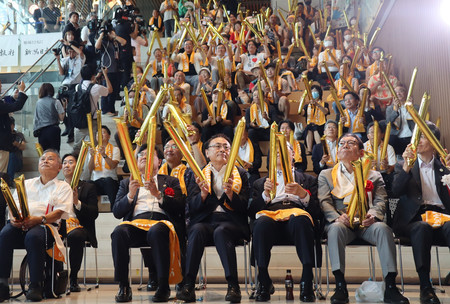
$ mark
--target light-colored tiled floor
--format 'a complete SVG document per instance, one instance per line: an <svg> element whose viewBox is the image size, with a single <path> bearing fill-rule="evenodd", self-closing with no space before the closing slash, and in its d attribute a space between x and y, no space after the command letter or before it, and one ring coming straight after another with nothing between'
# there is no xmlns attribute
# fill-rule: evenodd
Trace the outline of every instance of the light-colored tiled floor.
<svg viewBox="0 0 450 304"><path fill-rule="evenodd" d="M51 299L42 301L45 303L65 303L69 304L96 303L114 303L114 296L117 291L117 285L107 284L90 291L83 291L79 293L73 293L70 295L61 297L60 299ZM226 292L226 285L222 284L208 284L207 290L196 291L197 303L226 303L224 299ZM276 284L275 286L276 290L269 303L299 303L299 286L296 285L294 291L294 301L286 301L284 285ZM151 303L151 298L153 292L140 291L136 290L138 285L133 285L133 303ZM415 304L420 303L419 298L419 286L415 285L407 285L405 294L409 299L411 304ZM445 285L446 293L437 292L442 304L450 304L450 287ZM350 299L350 303L356 303L355 296L355 290L361 285L349 284ZM252 303L256 301L250 300L244 290L242 290L242 303ZM25 302L25 297L22 296L17 299L9 301L12 303ZM331 291L326 300L316 301L320 303L329 303L329 299L332 293ZM172 298L168 303L182 303ZM172 288L172 297L175 297L175 292ZM244 287L242 283L241 288Z"/></svg>

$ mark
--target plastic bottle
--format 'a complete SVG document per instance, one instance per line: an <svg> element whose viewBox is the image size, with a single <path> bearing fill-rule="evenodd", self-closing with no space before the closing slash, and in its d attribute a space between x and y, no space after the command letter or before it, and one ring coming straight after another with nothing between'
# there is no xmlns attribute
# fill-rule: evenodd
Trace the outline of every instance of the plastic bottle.
<svg viewBox="0 0 450 304"><path fill-rule="evenodd" d="M294 300L293 290L294 284L290 269L288 269L286 274L285 281L286 296L286 300Z"/></svg>

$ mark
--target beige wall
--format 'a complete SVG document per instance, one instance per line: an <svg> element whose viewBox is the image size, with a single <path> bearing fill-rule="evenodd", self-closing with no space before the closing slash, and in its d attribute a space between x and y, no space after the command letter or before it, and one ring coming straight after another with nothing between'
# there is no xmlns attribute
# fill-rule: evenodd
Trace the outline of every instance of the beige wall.
<svg viewBox="0 0 450 304"><path fill-rule="evenodd" d="M449 104L450 94L450 25L444 22L440 14L440 1L436 0L431 1L415 0L397 0L392 9L385 23L375 44L380 46L388 53L393 54L396 77L408 88L413 68L418 66L418 73L413 93L415 103L419 103L424 91L431 93L430 119L435 122L437 118L441 116L441 142L450 146L450 108Z"/></svg>

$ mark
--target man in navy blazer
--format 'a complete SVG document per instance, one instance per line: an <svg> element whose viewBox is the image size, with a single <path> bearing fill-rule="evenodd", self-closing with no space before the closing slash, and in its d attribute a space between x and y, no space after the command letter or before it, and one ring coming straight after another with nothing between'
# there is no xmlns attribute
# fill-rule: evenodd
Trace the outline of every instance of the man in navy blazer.
<svg viewBox="0 0 450 304"><path fill-rule="evenodd" d="M222 134L217 134L205 143L206 156L210 161L203 170L206 180L202 181L197 178L196 183L188 191L189 195L188 199L190 223L188 229L188 243L186 253L186 267L183 287L177 293L177 299L187 302L196 302L194 285L198 270L205 246L215 245L223 266L228 284L228 289L225 300L234 303L240 303L241 296L238 279L235 245L242 239L249 239L249 230L247 212L249 193L248 177L246 171L236 166L233 167L232 175L227 181L223 181L225 171L231 148L229 138Z"/></svg>
<svg viewBox="0 0 450 304"><path fill-rule="evenodd" d="M268 269L271 254L270 252L274 244L294 244L299 258L303 266L303 271L300 286L300 301L305 302L314 302L315 298L312 286L314 258L314 229L312 219L319 219L320 208L317 196L317 179L309 175L296 171L293 162L294 152L292 146L288 143L288 149L292 157L291 168L295 182L285 185L279 156L277 159L277 180L275 185L273 181L265 177L259 179L254 183L252 193L253 199L249 208L249 216L255 219L253 231L253 248L258 268L258 281L260 282L255 300L261 302L269 301L273 288L272 281L269 276ZM264 210L269 211L275 211L282 209L290 209L291 214L288 220L279 221L257 212ZM299 208L305 210L310 214L311 218L305 215L293 215L297 210L293 208ZM276 195L272 201L270 191L275 188Z"/></svg>
<svg viewBox="0 0 450 304"><path fill-rule="evenodd" d="M392 188L393 195L399 198L398 204L394 214L393 228L396 235L408 237L411 242L414 259L420 282L420 301L424 304L436 304L440 302L432 287L430 279L430 263L431 257L430 252L432 244L437 241L450 247L450 222L446 222L442 227L436 229L422 219L421 215L428 211L433 211L450 215L450 198L448 185L444 185L443 177L450 174L450 154L445 160L447 167L443 165L430 142L422 134L417 149L417 159L413 167L409 167L407 162L396 164L395 173ZM414 153L409 144L403 154L403 159L414 158ZM432 122L426 123L439 141L440 131Z"/></svg>
<svg viewBox="0 0 450 304"><path fill-rule="evenodd" d="M179 240L184 240L185 228L185 201L178 179L170 176L157 174L160 161L155 150L154 156L153 178L144 182L144 186L140 187L138 181L133 179L121 180L119 189L113 209L113 213L116 218L131 221L138 219L158 220L167 220L173 224ZM117 226L111 235L112 241L112 249L115 271L115 280L119 282L119 291L115 298L117 302L128 302L132 300L132 295L128 277L129 251L129 247L148 246L152 248L152 256L155 261L158 280L158 287L152 299L155 302L167 302L170 296L169 279L170 258L169 241L169 227L162 223L156 223L148 231L142 230L132 225L125 224ZM145 172L147 145L143 145L139 150L137 162L139 170L142 176Z"/></svg>

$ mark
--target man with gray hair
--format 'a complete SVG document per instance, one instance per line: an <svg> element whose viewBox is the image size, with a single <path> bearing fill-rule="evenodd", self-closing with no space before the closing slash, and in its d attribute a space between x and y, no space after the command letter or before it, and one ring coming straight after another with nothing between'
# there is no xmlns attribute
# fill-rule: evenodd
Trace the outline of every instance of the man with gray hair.
<svg viewBox="0 0 450 304"><path fill-rule="evenodd" d="M61 158L56 150L45 150L39 161L39 170L40 176L25 180L24 184L28 200L29 216L21 220L12 217L11 211L9 215L10 221L0 232L0 302L9 299L8 279L10 275L12 266L14 249L25 247L28 257L28 263L30 275L30 283L26 298L31 301L41 301L43 294L43 276L46 257L46 250L52 247L55 241L55 259L58 251L64 256L65 250L57 229L61 219L66 219L72 207L73 197L73 192L69 184L56 178L62 167ZM18 207L18 195L17 191L12 195Z"/></svg>

